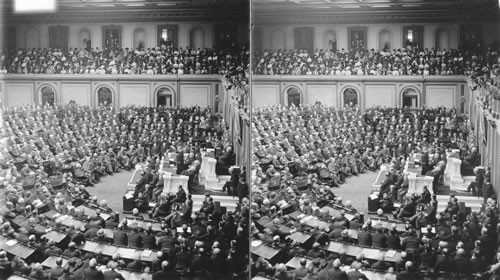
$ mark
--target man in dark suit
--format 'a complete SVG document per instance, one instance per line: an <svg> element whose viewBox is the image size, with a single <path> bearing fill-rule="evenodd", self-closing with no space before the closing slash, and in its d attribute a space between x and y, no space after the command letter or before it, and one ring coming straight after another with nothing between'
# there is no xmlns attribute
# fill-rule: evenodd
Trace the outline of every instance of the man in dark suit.
<svg viewBox="0 0 500 280"><path fill-rule="evenodd" d="M368 232L368 226L369 225L365 224L362 226L362 230L358 232L358 244L362 246L366 246L371 247L372 245L372 236L370 232Z"/></svg>
<svg viewBox="0 0 500 280"><path fill-rule="evenodd" d="M346 272L340 269L341 263L340 259L335 259L333 262L333 267L327 271L327 279L336 280L348 280Z"/></svg>
<svg viewBox="0 0 500 280"><path fill-rule="evenodd" d="M361 263L356 261L354 261L351 266L353 270L349 271L347 274L347 276L348 280L360 280L360 279L364 280L368 280L367 276L359 271L362 267Z"/></svg>
<svg viewBox="0 0 500 280"><path fill-rule="evenodd" d="M301 258L299 262L300 265L301 266L293 270L293 275L294 279L298 279L299 280L305 277L307 274L308 269L306 267L307 262L305 258Z"/></svg>
<svg viewBox="0 0 500 280"><path fill-rule="evenodd" d="M421 161L422 173L420 174L425 175L426 175L429 169L429 154L427 150L428 149L424 149L423 153L421 157Z"/></svg>
<svg viewBox="0 0 500 280"><path fill-rule="evenodd" d="M372 246L375 248L387 248L387 237L383 234L383 230L382 228L378 228L375 233L372 233Z"/></svg>

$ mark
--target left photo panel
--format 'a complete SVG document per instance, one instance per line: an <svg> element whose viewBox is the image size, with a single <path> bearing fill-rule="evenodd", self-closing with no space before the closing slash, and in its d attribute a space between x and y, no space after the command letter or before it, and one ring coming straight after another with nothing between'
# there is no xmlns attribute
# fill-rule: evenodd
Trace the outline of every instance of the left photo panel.
<svg viewBox="0 0 500 280"><path fill-rule="evenodd" d="M250 40L250 2L245 0L7 0L0 3L0 279L88 279L97 280L134 279L147 280L180 279L250 279L249 262L249 220L250 96L249 88Z"/></svg>

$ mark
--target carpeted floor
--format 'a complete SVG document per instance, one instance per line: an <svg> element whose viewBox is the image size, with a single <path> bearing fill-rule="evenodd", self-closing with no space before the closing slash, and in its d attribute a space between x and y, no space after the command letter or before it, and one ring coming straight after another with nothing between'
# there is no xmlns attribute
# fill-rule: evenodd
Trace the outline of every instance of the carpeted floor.
<svg viewBox="0 0 500 280"><path fill-rule="evenodd" d="M131 178L133 174L134 170L129 171L121 170L120 172L112 175L108 175L102 178L100 183L96 184L92 187L87 187L88 192L92 195L96 195L99 200L106 200L109 207L111 207L113 210L122 214L123 206L123 201L122 199L127 189L127 184Z"/></svg>
<svg viewBox="0 0 500 280"><path fill-rule="evenodd" d="M102 177L101 182L92 187L86 187L90 194L95 195L101 200L106 200L109 207L122 214L122 196L126 191L128 182L133 175L133 171L123 171L109 176ZM376 179L378 172L367 171L367 172L358 176L354 176L346 180L346 183L335 189L336 195L342 197L344 202L350 200L355 208L360 212L367 213L367 198L372 189L372 184Z"/></svg>
<svg viewBox="0 0 500 280"><path fill-rule="evenodd" d="M366 171L366 173L346 179L346 183L337 188L334 189L335 194L342 197L344 203L349 200L351 201L353 206L359 211L367 214L368 208L368 196L372 189L372 185L375 181L379 172L379 171L374 172Z"/></svg>

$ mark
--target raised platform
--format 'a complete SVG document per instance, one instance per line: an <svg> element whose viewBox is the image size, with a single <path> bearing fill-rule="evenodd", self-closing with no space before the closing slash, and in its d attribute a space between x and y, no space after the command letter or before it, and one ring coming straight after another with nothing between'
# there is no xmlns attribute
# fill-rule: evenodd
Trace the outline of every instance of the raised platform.
<svg viewBox="0 0 500 280"><path fill-rule="evenodd" d="M234 211L237 205L238 201L238 197L236 195L235 197L226 195L222 190L225 183L230 180L230 176L226 175L218 176L216 182L207 183L204 178L200 178L200 188L197 188L196 194L192 194L193 204L193 210L198 211L201 207L206 193L210 194L214 201L220 201L221 207L225 207L229 211ZM137 165L132 176L127 185L129 189L131 188L135 188L136 182L140 178L142 170L142 165ZM174 167L171 171L176 172Z"/></svg>
<svg viewBox="0 0 500 280"><path fill-rule="evenodd" d="M469 195L462 195L458 194L454 196L458 199L458 202L464 202L466 207L470 207L472 212L479 212L482 206L482 204L484 200L482 197L473 196ZM449 195L437 195L438 207L438 212L443 212L445 209L449 200Z"/></svg>

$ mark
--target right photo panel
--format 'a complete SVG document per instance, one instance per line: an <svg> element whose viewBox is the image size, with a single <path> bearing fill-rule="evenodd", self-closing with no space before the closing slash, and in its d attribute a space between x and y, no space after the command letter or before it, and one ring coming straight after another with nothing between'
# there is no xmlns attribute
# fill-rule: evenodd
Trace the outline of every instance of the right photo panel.
<svg viewBox="0 0 500 280"><path fill-rule="evenodd" d="M500 274L500 254L498 194L500 190L500 73L499 47L500 35L499 2L486 0L446 0L436 1L412 0L252 0L251 71L252 140L250 262L252 279L496 279Z"/></svg>

